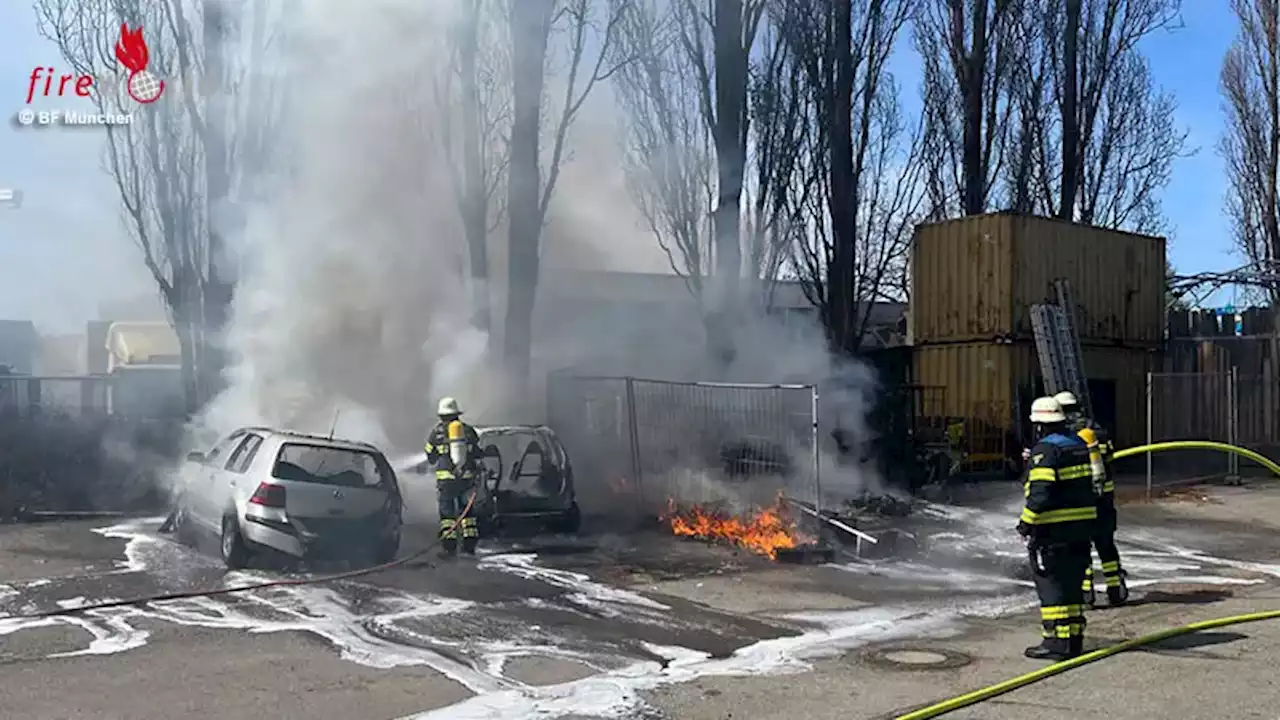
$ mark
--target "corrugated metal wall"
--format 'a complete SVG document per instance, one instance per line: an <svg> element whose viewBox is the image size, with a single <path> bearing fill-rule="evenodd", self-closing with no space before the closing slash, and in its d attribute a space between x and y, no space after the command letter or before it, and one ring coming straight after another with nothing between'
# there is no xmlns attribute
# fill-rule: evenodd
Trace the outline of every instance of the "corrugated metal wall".
<svg viewBox="0 0 1280 720"><path fill-rule="evenodd" d="M1155 348L1163 341L1166 318L1164 296L1166 243L1164 239L1109 230L1038 217L1013 217L1014 293L1013 297L1014 335L1020 338L1032 336L1028 306L1043 301L1051 292L1051 283L1055 277L1069 277L1078 305L1076 316L1077 328L1082 341L1106 341L1136 347Z"/></svg>
<svg viewBox="0 0 1280 720"><path fill-rule="evenodd" d="M1009 332L1012 325L1013 253L1012 216L991 214L916 227L911 256L911 303L909 315L909 335L913 343L989 341Z"/></svg>
<svg viewBox="0 0 1280 720"><path fill-rule="evenodd" d="M1066 276L1071 282L1078 302L1077 315L1081 340L1147 348L1159 346L1164 334L1163 290L1165 265L1165 240L1051 220L1010 214L990 214L919 226L915 232L912 254L912 304L910 314L910 339L915 344L989 342L999 339L1030 339L1029 306L1050 296L1052 279Z"/></svg>
<svg viewBox="0 0 1280 720"><path fill-rule="evenodd" d="M1022 437L1029 428L1025 416L1031 402L1040 390L1038 361L1032 344L962 343L914 347L913 383L946 388L945 403L947 415L966 418L982 426L993 426L979 434L992 435L992 429ZM1093 346L1084 348L1084 370L1090 380L1115 382L1115 418L1112 430L1118 445L1125 447L1141 444L1145 439L1146 406L1146 377L1153 355L1141 349Z"/></svg>

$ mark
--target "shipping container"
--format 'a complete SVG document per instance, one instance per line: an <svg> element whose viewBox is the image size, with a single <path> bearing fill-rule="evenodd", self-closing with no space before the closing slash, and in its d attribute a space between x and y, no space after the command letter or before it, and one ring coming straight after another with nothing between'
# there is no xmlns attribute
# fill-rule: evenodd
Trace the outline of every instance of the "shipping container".
<svg viewBox="0 0 1280 720"><path fill-rule="evenodd" d="M1026 417L1031 403L1043 390L1038 361L1031 343L957 343L914 346L913 383L945 388L944 404L946 416L966 419L970 453L1018 453L1031 430ZM1097 419L1112 431L1116 443L1123 448L1144 442L1146 429L1146 376L1155 354L1142 348L1085 347L1083 362Z"/></svg>
<svg viewBox="0 0 1280 720"><path fill-rule="evenodd" d="M996 213L918 226L914 235L911 260L912 287L909 332L912 344L1030 340L1029 306L1053 298L1052 281L1060 276L1070 280L1077 304L1076 319L1081 342L1153 349L1163 342L1165 321L1165 239L1010 213Z"/></svg>

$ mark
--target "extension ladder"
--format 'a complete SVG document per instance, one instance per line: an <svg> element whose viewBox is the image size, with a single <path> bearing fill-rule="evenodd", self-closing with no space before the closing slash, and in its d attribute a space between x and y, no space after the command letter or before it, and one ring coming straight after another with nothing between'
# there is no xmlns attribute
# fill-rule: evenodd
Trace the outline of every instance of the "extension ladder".
<svg viewBox="0 0 1280 720"><path fill-rule="evenodd" d="M1053 282L1057 302L1033 305L1030 309L1031 320L1046 394L1053 395L1063 391L1069 391L1075 394L1082 409L1087 413L1091 412L1091 405L1086 378L1082 369L1082 352L1074 320L1074 300L1068 280L1058 279Z"/></svg>

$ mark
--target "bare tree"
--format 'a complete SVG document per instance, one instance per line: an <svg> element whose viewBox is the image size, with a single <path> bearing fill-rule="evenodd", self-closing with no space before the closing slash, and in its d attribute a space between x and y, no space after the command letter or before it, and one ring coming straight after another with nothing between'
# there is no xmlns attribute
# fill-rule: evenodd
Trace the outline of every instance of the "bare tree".
<svg viewBox="0 0 1280 720"><path fill-rule="evenodd" d="M924 111L926 122L926 149L929 167L927 178L932 218L978 214L987 211L995 183L1003 167L1013 106L1011 80L1015 75L1015 58L1024 50L1015 44L1017 25L1017 0L920 0L915 17L914 38L924 66Z"/></svg>
<svg viewBox="0 0 1280 720"><path fill-rule="evenodd" d="M738 143L745 164L735 181L741 190L720 196L721 173L735 167L718 163L713 6L682 0L670 5L653 1L636 3L620 27L617 52L626 58L615 78L615 89L624 113L625 173L629 191L675 272L684 279L702 314L711 350L724 355L726 338L719 334L716 291L709 279L724 270L716 260L722 257L716 226L717 209L730 200L738 204L738 230L719 225L739 243L732 255L739 276L745 273L753 286L752 301L766 304L793 234L799 230L799 216L789 199L798 165L805 99L794 85L794 65L788 62L786 46L780 35L765 27L762 44L756 46L762 3L743 6L743 54L749 57L752 45L760 50L747 69L747 90ZM740 295L735 303L748 299L738 288L719 289Z"/></svg>
<svg viewBox="0 0 1280 720"><path fill-rule="evenodd" d="M1019 46L1026 49L1018 64L1016 87L1017 98L1018 155L1008 168L1007 181L1011 207L1086 223L1141 232L1159 232L1163 223L1158 194L1168 182L1173 161L1184 153L1186 136L1174 123L1174 98L1156 87L1137 43L1151 33L1172 27L1177 20L1180 0L1075 0L1052 8L1026 2L1020 6Z"/></svg>
<svg viewBox="0 0 1280 720"><path fill-rule="evenodd" d="M604 7L591 0L528 0L510 3L512 110L508 180L508 273L502 354L513 380L522 383L528 379L532 336L532 318L540 267L540 236L568 150L569 131L595 86L617 72L612 49L622 19L631 7L631 0L612 0ZM559 100L544 104L548 64L555 65L560 64L556 87ZM553 33L564 37L563 46L550 43ZM546 133L550 146L545 155L540 142Z"/></svg>
<svg viewBox="0 0 1280 720"><path fill-rule="evenodd" d="M504 212L503 195L497 191L504 180L508 161L508 135L511 118L511 89L507 80L511 75L509 29L498 0L480 0L461 9L458 23L451 35L451 63L436 81L435 98L441 121L436 129L447 155L457 203L466 240L473 313L472 325L487 332L491 326L488 244L489 235L500 223Z"/></svg>
<svg viewBox="0 0 1280 720"><path fill-rule="evenodd" d="M1232 0L1231 7L1239 22L1238 33L1223 63L1221 80L1226 126L1218 149L1226 163L1229 183L1226 208L1232 220L1234 241L1248 259L1254 272L1275 276L1280 264L1280 99L1280 7L1276 0ZM1272 282L1266 288L1271 304L1280 303L1280 284Z"/></svg>
<svg viewBox="0 0 1280 720"><path fill-rule="evenodd" d="M886 67L900 33L910 18L912 4L906 0L877 0L858 6L838 0L784 0L777 5L772 19L788 42L806 100L806 167L799 184L798 204L805 209L807 231L792 246L793 264L811 302L818 308L832 348L842 352L856 352L865 333L871 303L901 293L909 238L922 201L922 146L919 132L912 135L901 117L898 90Z"/></svg>
<svg viewBox="0 0 1280 720"><path fill-rule="evenodd" d="M210 208L209 161L215 159L222 205L252 186L253 165L242 158L265 158L273 129L268 119L248 124L231 117L237 105L223 106L229 118L216 144L220 152L211 158L210 104L201 92L235 89L263 103L251 109L257 118L268 117L277 100L251 88L242 64L226 62L215 81L209 74L194 28L200 25L188 6L174 0L144 3L140 0L39 0L35 5L39 31L57 44L64 59L77 73L99 79L91 100L99 114L132 115L132 123L105 125L106 164L119 193L125 221L169 311L182 348L182 377L187 411L194 412L213 391L202 368L210 352L206 336L210 319L218 316L211 306L228 300L210 290L214 263L213 226L221 207ZM118 73L117 45L125 45L121 21L130 29L145 28L146 70L164 81L163 94L155 102L140 104L129 98L128 76ZM262 49L270 45L271 37L256 25L249 38ZM253 21L266 24L262 12L255 9Z"/></svg>

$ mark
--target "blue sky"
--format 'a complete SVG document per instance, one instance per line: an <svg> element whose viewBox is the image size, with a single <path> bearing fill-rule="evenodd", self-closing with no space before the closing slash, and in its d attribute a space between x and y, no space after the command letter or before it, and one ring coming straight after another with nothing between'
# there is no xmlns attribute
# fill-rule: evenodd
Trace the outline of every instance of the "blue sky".
<svg viewBox="0 0 1280 720"><path fill-rule="evenodd" d="M27 197L20 212L0 212L0 319L33 319L46 330L73 331L85 320L96 316L99 302L153 292L153 287L140 265L138 253L120 227L115 190L102 168L101 131L95 128L38 130L13 128L7 121L23 104L31 69L37 65L63 67L56 49L35 32L33 11L27 1L0 2L0 110L7 123L0 129L0 186L20 187ZM1146 45L1157 81L1179 97L1178 121L1189 131L1189 146L1198 152L1178 162L1163 204L1173 228L1170 257L1180 272L1226 269L1239 264L1231 255L1228 226L1221 209L1223 196L1222 166L1214 147L1222 124L1217 75L1236 24L1224 1L1188 0L1183 15L1186 28L1150 37ZM904 90L913 94L911 73L904 69ZM70 106L76 99L45 103L53 107Z"/></svg>

